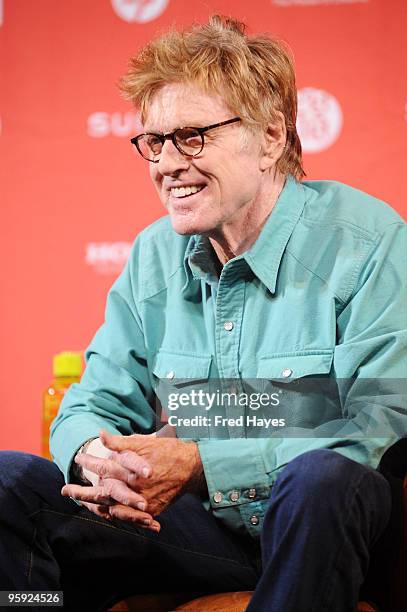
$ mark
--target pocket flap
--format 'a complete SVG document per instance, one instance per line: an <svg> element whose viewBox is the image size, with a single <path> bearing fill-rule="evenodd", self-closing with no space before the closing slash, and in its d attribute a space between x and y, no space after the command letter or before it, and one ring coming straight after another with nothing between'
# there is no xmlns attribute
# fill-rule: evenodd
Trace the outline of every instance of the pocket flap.
<svg viewBox="0 0 407 612"><path fill-rule="evenodd" d="M153 374L160 379L167 379L168 381L181 382L187 382L193 380L208 380L212 357L210 355L206 356L187 355L160 350L156 357L156 360L153 369Z"/></svg>
<svg viewBox="0 0 407 612"><path fill-rule="evenodd" d="M258 378L279 380L282 382L287 382L306 376L327 374L330 372L333 358L333 351L329 350L303 354L287 354L261 358L259 364L257 374Z"/></svg>

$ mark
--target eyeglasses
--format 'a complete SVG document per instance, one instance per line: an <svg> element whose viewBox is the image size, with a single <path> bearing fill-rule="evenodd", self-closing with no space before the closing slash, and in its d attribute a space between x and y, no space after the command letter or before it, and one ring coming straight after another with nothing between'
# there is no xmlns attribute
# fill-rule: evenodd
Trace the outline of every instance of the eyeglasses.
<svg viewBox="0 0 407 612"><path fill-rule="evenodd" d="M164 144L166 140L171 140L176 148L184 155L190 156L194 157L200 153L204 146L204 135L207 131L240 121L239 116L231 119L204 127L181 127L172 132L164 134L154 133L143 133L131 139L131 143L135 146L143 158L154 163L158 163L162 150Z"/></svg>

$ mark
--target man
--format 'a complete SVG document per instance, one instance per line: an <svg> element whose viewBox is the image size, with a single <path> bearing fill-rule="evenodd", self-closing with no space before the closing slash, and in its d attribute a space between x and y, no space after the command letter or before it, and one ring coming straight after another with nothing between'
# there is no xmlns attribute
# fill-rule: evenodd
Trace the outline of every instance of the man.
<svg viewBox="0 0 407 612"><path fill-rule="evenodd" d="M102 609L108 602L130 593L167 589L203 592L256 589L249 610L354 610L369 563L369 551L384 532L391 512L390 487L376 468L384 452L406 431L406 401L393 381L404 377L406 361L406 226L392 209L363 193L333 182L302 183L301 148L296 129L296 92L293 65L285 48L267 36L246 37L242 24L215 16L206 25L168 34L147 45L133 61L121 87L140 111L145 131L131 141L149 164L150 176L169 215L140 233L126 268L109 293L105 322L89 347L83 380L69 390L52 430L51 449L67 483L64 487L59 468L44 460L14 453L2 456L1 588L64 589L67 608ZM175 436L154 435L157 399L178 427ZM250 391L258 386L272 401L256 421ZM250 399L232 406L211 390L226 382L230 397ZM326 386L306 386L320 376ZM202 398L207 401L202 410L192 411ZM188 414L201 418L190 428ZM176 407L188 404L179 419Z"/></svg>

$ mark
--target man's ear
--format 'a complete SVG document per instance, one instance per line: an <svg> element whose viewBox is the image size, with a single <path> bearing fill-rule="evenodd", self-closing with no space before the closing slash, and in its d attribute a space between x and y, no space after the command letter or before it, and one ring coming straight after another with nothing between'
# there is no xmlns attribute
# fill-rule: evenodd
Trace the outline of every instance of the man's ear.
<svg viewBox="0 0 407 612"><path fill-rule="evenodd" d="M269 124L263 134L262 156L260 160L260 169L264 171L274 166L283 153L286 142L287 134L285 120L283 113L277 110L276 114L276 118L274 122Z"/></svg>

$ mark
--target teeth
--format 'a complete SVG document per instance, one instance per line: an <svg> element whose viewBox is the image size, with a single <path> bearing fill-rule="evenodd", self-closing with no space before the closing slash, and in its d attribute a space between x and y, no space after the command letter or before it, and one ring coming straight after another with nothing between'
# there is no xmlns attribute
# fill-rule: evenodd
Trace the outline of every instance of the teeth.
<svg viewBox="0 0 407 612"><path fill-rule="evenodd" d="M190 185L192 186L180 187L175 187L171 188L171 194L173 197L180 198L194 194L198 192L202 189L203 189L203 186Z"/></svg>

